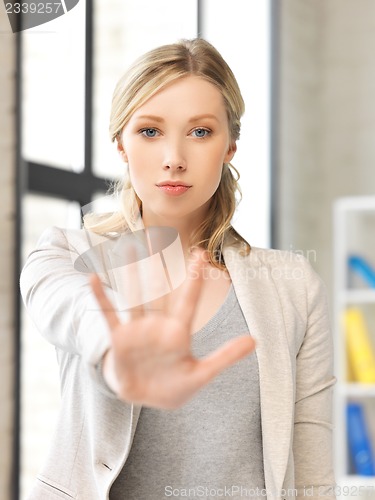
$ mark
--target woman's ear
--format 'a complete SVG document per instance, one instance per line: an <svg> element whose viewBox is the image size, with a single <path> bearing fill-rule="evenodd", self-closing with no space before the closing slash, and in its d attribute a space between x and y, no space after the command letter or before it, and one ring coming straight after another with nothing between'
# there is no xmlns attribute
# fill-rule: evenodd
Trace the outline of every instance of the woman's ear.
<svg viewBox="0 0 375 500"><path fill-rule="evenodd" d="M118 139L117 142L117 148L118 152L120 155L122 160L126 163L128 162L128 158L124 149L121 142Z"/></svg>
<svg viewBox="0 0 375 500"><path fill-rule="evenodd" d="M236 142L232 142L234 143L231 143L224 159L224 163L229 163L233 158L236 152L237 148Z"/></svg>

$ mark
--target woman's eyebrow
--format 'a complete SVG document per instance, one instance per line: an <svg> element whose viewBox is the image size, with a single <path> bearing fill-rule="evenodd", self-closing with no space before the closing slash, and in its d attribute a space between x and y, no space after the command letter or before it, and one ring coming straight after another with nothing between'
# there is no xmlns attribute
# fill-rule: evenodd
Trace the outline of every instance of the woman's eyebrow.
<svg viewBox="0 0 375 500"><path fill-rule="evenodd" d="M219 120L217 116L213 114L208 113L206 114L197 115L189 119L189 123L201 120L201 119L208 118L213 119L219 122Z"/></svg>
<svg viewBox="0 0 375 500"><path fill-rule="evenodd" d="M137 117L136 116L136 120L143 120L141 119L152 120L158 122L164 122L165 120L161 117L153 115L141 115Z"/></svg>
<svg viewBox="0 0 375 500"><path fill-rule="evenodd" d="M217 116L213 114L207 113L208 114L203 114L194 116L189 119L188 122L190 123L198 121L205 118L213 119L219 122L219 120ZM136 116L136 120L152 120L158 122L165 122L165 119L162 117L154 115L141 115L137 117Z"/></svg>

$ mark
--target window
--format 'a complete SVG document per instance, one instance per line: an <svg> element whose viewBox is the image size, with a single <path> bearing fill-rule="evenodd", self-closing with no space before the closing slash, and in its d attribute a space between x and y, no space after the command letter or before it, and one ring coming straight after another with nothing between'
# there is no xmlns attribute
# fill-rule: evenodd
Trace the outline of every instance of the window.
<svg viewBox="0 0 375 500"><path fill-rule="evenodd" d="M217 46L234 70L248 105L238 152L234 164L241 172L241 185L245 196L251 200L243 202L235 226L252 243L268 245L269 189L269 90L268 1L246 0L233 0L229 3L224 0L137 0L125 2L121 0L80 0L77 6L63 16L45 25L21 32L19 54L22 96L20 113L21 119L20 175L25 180L22 193L21 220L21 265L44 229L49 226L80 227L80 207L95 200L105 193L109 181L122 176L122 166L108 132L109 112L114 85L125 69L138 55L155 46L201 35ZM21 395L17 395L22 404L20 454L20 495L13 498L26 498L47 453L57 414L59 402L58 373L53 349L35 329L21 307Z"/></svg>

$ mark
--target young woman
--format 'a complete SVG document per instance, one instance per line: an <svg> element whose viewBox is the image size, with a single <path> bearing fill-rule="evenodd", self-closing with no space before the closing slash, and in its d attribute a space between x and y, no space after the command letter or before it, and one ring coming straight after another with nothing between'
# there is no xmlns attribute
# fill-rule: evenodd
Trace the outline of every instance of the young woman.
<svg viewBox="0 0 375 500"><path fill-rule="evenodd" d="M89 500L154 499L173 497L213 498L217 496L284 498L296 496L331 497L334 486L331 451L332 346L324 285L305 259L290 253L252 248L231 226L239 188L231 161L236 151L244 105L235 77L219 53L207 41L196 39L157 48L141 57L119 82L114 93L110 129L127 169L121 188L122 210L103 216L87 215L84 229L72 232L54 227L44 233L21 274L21 290L29 312L42 334L56 346L61 373L62 401L60 416L49 456L32 492L30 499L72 498Z"/></svg>

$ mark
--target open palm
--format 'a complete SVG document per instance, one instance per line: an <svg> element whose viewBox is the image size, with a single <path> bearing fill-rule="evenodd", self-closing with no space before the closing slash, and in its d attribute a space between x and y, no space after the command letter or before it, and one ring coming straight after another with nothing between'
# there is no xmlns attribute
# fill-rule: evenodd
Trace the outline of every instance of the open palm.
<svg viewBox="0 0 375 500"><path fill-rule="evenodd" d="M248 335L238 337L228 342L208 356L202 359L195 359L191 353L191 327L202 286L203 252L197 251L195 260L189 263L187 277L177 301L173 303L173 309L167 305L167 297L162 302L162 307L156 312L140 306L129 310L129 320L122 323L105 293L98 277L94 275L91 279L91 286L109 326L112 348L107 352L104 373L107 382L121 400L151 407L170 409L177 408L186 402L201 388L222 371L254 350L254 340ZM140 281L135 277L133 285L140 294Z"/></svg>

